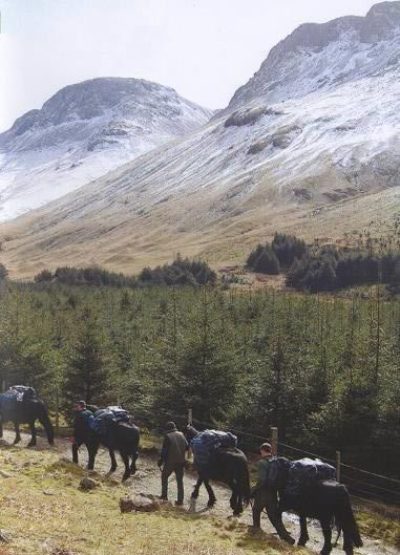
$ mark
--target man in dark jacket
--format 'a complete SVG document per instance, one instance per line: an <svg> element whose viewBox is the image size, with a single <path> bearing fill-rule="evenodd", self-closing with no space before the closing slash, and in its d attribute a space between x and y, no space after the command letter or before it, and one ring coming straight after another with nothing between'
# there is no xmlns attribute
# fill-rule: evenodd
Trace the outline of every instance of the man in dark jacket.
<svg viewBox="0 0 400 555"><path fill-rule="evenodd" d="M259 449L260 458L257 464L257 482L252 491L252 497L254 498L253 509L253 526L256 528L260 528L260 519L262 510L270 505L272 500L270 495L266 487L266 481L267 479L269 462L272 457L272 448L270 443L263 443Z"/></svg>
<svg viewBox="0 0 400 555"><path fill-rule="evenodd" d="M178 493L176 505L183 505L184 493L183 479L185 460L185 455L188 448L188 444L183 433L178 431L174 422L168 422L165 427L165 435L160 458L157 465L162 469L161 477L162 487L161 499L168 500L168 477L174 472L176 477Z"/></svg>
<svg viewBox="0 0 400 555"><path fill-rule="evenodd" d="M268 467L273 456L271 443L263 443L259 448L260 459L257 464L257 482L252 491L252 497L254 498L253 507L253 526L256 530L260 529L261 521L261 514L264 508L266 509L270 520L276 528L281 539L293 544L294 540L282 525L280 520L277 519L278 510L277 499L276 495L267 487L268 473Z"/></svg>

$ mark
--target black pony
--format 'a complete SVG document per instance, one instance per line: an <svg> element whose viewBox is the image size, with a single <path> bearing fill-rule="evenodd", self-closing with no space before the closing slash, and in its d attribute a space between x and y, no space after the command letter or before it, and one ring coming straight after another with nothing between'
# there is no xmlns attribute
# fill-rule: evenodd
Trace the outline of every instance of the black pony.
<svg viewBox="0 0 400 555"><path fill-rule="evenodd" d="M89 425L89 421L81 411L76 413L74 424L74 438L72 448L73 463L78 463L78 451L80 446L84 444L88 451L88 469L93 471L96 455L100 444L107 448L109 451L111 462L110 473L114 472L117 467L114 451L118 451L125 465L125 470L122 480L124 481L136 472L136 461L138 457L138 448L140 436L140 432L139 428L132 424L124 422L109 422L110 429L106 436L96 433ZM97 407L87 405L86 411L96 412Z"/></svg>
<svg viewBox="0 0 400 555"><path fill-rule="evenodd" d="M231 488L232 492L230 500L230 505L235 516L240 515L243 511L243 502L247 505L250 498L250 486L248 464L247 459L244 453L236 447L230 448L218 448L214 450L207 465L197 467L198 479L191 496L193 506L198 497L200 488L203 482L209 495L208 506L209 508L213 507L216 501L214 492L209 482L210 479L220 481L225 483ZM189 443L199 432L192 426L187 426L186 431L186 436Z"/></svg>
<svg viewBox="0 0 400 555"><path fill-rule="evenodd" d="M316 482L302 489L296 499L284 494L289 474L290 460L278 456L269 463L266 487L270 495L267 496L268 502L267 510L269 518L281 537L285 539L290 537L282 521L282 510L298 513L300 520L301 532L298 544L304 547L309 539L307 528L307 517L319 520L324 538L324 544L320 555L329 555L332 550L332 525L333 521L343 532L344 540L343 549L347 555L353 555L355 547L362 547L362 540L353 513L348 492L345 486L333 480ZM281 502L277 502L278 494Z"/></svg>
<svg viewBox="0 0 400 555"><path fill-rule="evenodd" d="M9 392L0 394L0 438L3 437L3 423L11 420L14 424L16 435L14 442L15 445L21 441L20 428L20 424L29 424L31 431L31 439L28 446L36 446L36 436L35 421L38 420L43 426L45 430L49 444L54 445L54 430L48 415L47 407L43 401L35 396L30 396L22 395L19 397L16 395L12 395Z"/></svg>

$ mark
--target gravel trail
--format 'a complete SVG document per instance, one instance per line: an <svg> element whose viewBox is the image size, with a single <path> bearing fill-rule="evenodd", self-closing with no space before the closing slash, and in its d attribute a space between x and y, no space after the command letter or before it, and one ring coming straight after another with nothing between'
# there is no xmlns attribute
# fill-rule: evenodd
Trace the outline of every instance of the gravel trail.
<svg viewBox="0 0 400 555"><path fill-rule="evenodd" d="M128 493L141 493L159 495L161 491L161 480L160 471L156 464L156 457L141 453L137 464L138 472L126 482L125 486ZM214 515L223 518L233 518L229 504L230 492L223 484L213 483L213 488L218 501L213 509L207 509L208 496L203 485L196 505L196 513L202 513L206 519L208 515ZM364 547L355 550L355 554L362 555L400 555L400 550L386 544L379 540L363 536ZM307 545L311 553L319 553L323 542L319 522L309 521L309 532L310 540ZM185 501L183 510L190 511L190 495L196 480L196 475L192 472L185 472L184 482L185 492ZM110 461L108 451L100 449L96 459L95 468L97 472L106 474L110 467ZM300 530L297 517L290 514L284 514L285 525L293 536L298 539ZM62 456L71 458L71 444L69 440L64 438L57 438L55 448ZM175 501L177 492L175 479L172 475L169 482L169 498L172 503ZM269 534L273 534L274 530L270 524L267 515L263 513L261 524L263 531ZM118 468L114 474L115 479L121 480L124 466L118 454L117 455ZM252 521L250 508L248 508L240 518L241 522L250 526ZM87 464L87 453L85 447L81 447L79 454L81 467ZM42 437L38 437L38 445L35 449L52 449ZM14 438L14 433L5 429L4 439L11 443ZM332 554L337 555L343 552L341 546L343 541L339 539L339 546L333 549ZM25 448L29 435L22 434L21 448ZM332 538L336 538L335 532Z"/></svg>

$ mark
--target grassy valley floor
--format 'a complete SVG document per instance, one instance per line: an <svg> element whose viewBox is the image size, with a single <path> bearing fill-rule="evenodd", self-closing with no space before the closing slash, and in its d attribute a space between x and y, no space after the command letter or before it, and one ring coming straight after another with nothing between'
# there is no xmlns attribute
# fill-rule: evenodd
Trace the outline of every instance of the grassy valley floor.
<svg viewBox="0 0 400 555"><path fill-rule="evenodd" d="M234 555L263 553L269 555L307 551L287 547L271 536L264 535L253 537L247 525L234 519L228 520L217 516L191 515L185 511L166 506L156 513L136 513L120 514L119 499L137 486L123 486L115 479L107 479L95 474L100 486L91 492L83 492L78 489L80 479L86 474L83 469L72 464L54 449L39 450L16 447L2 447L0 454L1 528L11 541L0 546L0 555L76 555L152 555L176 554L195 555Z"/></svg>
<svg viewBox="0 0 400 555"><path fill-rule="evenodd" d="M140 455L137 474L124 485L120 483L120 468L115 477L106 477L109 464L108 452L100 451L96 463L97 472L92 475L99 485L92 492L82 492L77 488L86 471L70 462L68 458L70 447L68 441L57 439L57 448L49 448L40 437L38 448L28 449L23 446L9 446L14 434L6 431L6 442L2 443L0 451L0 500L1 512L0 527L11 542L0 545L0 555L153 555L175 554L190 555L270 555L320 552L322 535L316 526L310 525L310 550L291 547L278 540L273 533L265 516L262 525L265 532L254 534L250 526L252 513L248 509L241 519L229 518L228 491L219 485L215 487L219 504L211 511L205 512L206 499L204 491L200 496L196 514L171 506L162 507L159 512L121 514L118 501L127 494L142 493L159 494L160 480L159 471L152 457ZM365 555L393 555L400 552L393 544L397 543L400 525L394 518L381 518L372 512L361 511L357 516L364 536L366 546L356 552ZM297 519L291 516L286 524L296 537L298 530ZM187 474L185 482L187 499L189 496L194 476ZM176 488L172 479L170 489L170 500L174 499ZM391 541L392 545L382 543L383 538ZM365 538L366 533L373 535L375 539ZM338 547L332 553L341 553ZM82 465L86 454L82 453Z"/></svg>

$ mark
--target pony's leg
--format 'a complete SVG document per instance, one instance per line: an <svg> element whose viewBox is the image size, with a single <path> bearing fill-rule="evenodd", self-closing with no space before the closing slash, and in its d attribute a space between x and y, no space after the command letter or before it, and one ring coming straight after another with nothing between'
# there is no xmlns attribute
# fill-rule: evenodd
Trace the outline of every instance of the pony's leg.
<svg viewBox="0 0 400 555"><path fill-rule="evenodd" d="M230 499L230 506L233 512L233 516L237 516L236 491L236 487L234 482L232 481L231 480L228 484L231 489L232 493Z"/></svg>
<svg viewBox="0 0 400 555"><path fill-rule="evenodd" d="M239 514L242 514L243 512L243 498L241 489L240 484L240 482L237 482L236 484L237 508L239 512Z"/></svg>
<svg viewBox="0 0 400 555"><path fill-rule="evenodd" d="M36 431L34 421L32 421L28 424L30 425L31 435L31 439L29 443L28 444L29 447L36 446L37 441L36 440Z"/></svg>
<svg viewBox="0 0 400 555"><path fill-rule="evenodd" d="M139 454L138 451L135 451L132 455L132 460L130 468L130 472L132 475L136 473L137 469L136 464L137 459Z"/></svg>
<svg viewBox="0 0 400 555"><path fill-rule="evenodd" d="M196 510L196 504L198 497L200 488L203 480L202 479L199 475L190 498L190 501L189 512L195 512Z"/></svg>
<svg viewBox="0 0 400 555"><path fill-rule="evenodd" d="M116 471L117 465L115 454L113 450L111 449L109 449L109 453L111 462L111 465L109 473L112 473Z"/></svg>
<svg viewBox="0 0 400 555"><path fill-rule="evenodd" d="M305 546L309 539L309 537L307 527L307 520L305 515L301 514L300 517L300 526L301 532L300 537L298 543L299 546Z"/></svg>
<svg viewBox="0 0 400 555"><path fill-rule="evenodd" d="M18 422L14 422L16 436L14 440L14 444L16 444L20 442L21 440L19 424Z"/></svg>
<svg viewBox="0 0 400 555"><path fill-rule="evenodd" d="M208 502L207 504L208 508L212 508L215 504L216 502L216 498L213 490L208 480L209 479L204 479L204 484L208 494L209 498Z"/></svg>
<svg viewBox="0 0 400 555"><path fill-rule="evenodd" d="M243 512L243 503L242 496L240 492L241 491L237 491L237 507L239 514L242 514Z"/></svg>
<svg viewBox="0 0 400 555"><path fill-rule="evenodd" d="M236 495L235 482L231 480L232 481L227 482L227 483L231 490L230 505L234 515L236 515L236 511L237 507L236 502Z"/></svg>
<svg viewBox="0 0 400 555"><path fill-rule="evenodd" d="M353 555L354 551L353 537L351 533L350 534L346 526L343 529L343 551L344 551L346 555Z"/></svg>
<svg viewBox="0 0 400 555"><path fill-rule="evenodd" d="M203 479L199 476L195 485L192 493L191 496L192 499L197 499L199 495L199 491L201 486L203 482Z"/></svg>
<svg viewBox="0 0 400 555"><path fill-rule="evenodd" d="M267 514L271 523L276 530L280 538L285 541L294 546L295 541L286 529L283 523L282 518L282 512L278 508L278 502L276 492L268 490L266 490L265 494L266 506Z"/></svg>
<svg viewBox="0 0 400 555"><path fill-rule="evenodd" d="M88 470L92 470L94 469L95 459L98 449L98 445L92 444L87 444L88 456Z"/></svg>
<svg viewBox="0 0 400 555"><path fill-rule="evenodd" d="M0 418L0 438L3 438L3 423L1 415Z"/></svg>
<svg viewBox="0 0 400 555"><path fill-rule="evenodd" d="M353 555L354 553L354 549L352 540L350 539L344 534L344 538L343 549L346 555Z"/></svg>
<svg viewBox="0 0 400 555"><path fill-rule="evenodd" d="M261 515L262 509L261 509L254 503L253 507L252 508L253 523L253 527L259 529L261 528Z"/></svg>
<svg viewBox="0 0 400 555"><path fill-rule="evenodd" d="M240 498L239 494L238 487L235 481L233 481L229 483L230 488L231 486L232 494L230 500L230 505L233 511L233 516L238 516L243 512L243 508L239 500Z"/></svg>
<svg viewBox="0 0 400 555"><path fill-rule="evenodd" d="M322 518L324 519L320 519L320 522L324 538L324 544L321 553L321 555L328 555L331 553L332 549L332 534L331 523L330 519L326 518Z"/></svg>
<svg viewBox="0 0 400 555"><path fill-rule="evenodd" d="M122 480L123 481L127 480L129 478L130 474L129 457L127 453L125 452L120 451L120 454L125 466L125 471L123 475Z"/></svg>
<svg viewBox="0 0 400 555"><path fill-rule="evenodd" d="M79 462L78 452L79 450L80 444L79 444L75 442L72 445L72 459L73 463L78 464Z"/></svg>

